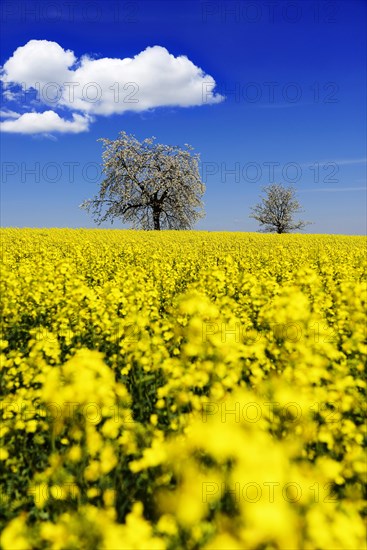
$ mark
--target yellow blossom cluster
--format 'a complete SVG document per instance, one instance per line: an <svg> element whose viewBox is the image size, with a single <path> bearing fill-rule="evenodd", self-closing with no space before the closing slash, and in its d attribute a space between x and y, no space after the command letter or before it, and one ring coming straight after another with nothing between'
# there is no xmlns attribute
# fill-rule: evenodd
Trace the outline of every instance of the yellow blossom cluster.
<svg viewBox="0 0 367 550"><path fill-rule="evenodd" d="M273 235L180 231L151 232L123 230L5 229L1 231L1 388L0 461L4 473L0 499L0 549L105 550L195 550L364 549L366 521L366 321L366 240L362 237L330 235Z"/></svg>

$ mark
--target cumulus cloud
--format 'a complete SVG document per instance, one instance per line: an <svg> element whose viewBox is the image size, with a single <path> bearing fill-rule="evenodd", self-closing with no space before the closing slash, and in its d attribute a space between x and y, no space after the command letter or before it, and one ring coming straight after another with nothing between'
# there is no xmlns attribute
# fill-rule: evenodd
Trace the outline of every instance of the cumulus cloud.
<svg viewBox="0 0 367 550"><path fill-rule="evenodd" d="M58 43L45 40L31 40L24 46L18 47L10 58L6 61L3 67L4 72L3 81L8 81L19 84L25 84L26 88L34 87L37 82L42 85L51 82L63 81L68 78L69 73L69 69L76 61L73 51L68 50L64 50Z"/></svg>
<svg viewBox="0 0 367 550"><path fill-rule="evenodd" d="M0 122L0 128L3 132L29 134L48 133L56 132L61 133L78 133L88 131L89 127L90 117L74 113L73 113L71 121L65 120L53 111L47 111L40 113L33 112L31 113L26 113L13 120L11 119Z"/></svg>
<svg viewBox="0 0 367 550"><path fill-rule="evenodd" d="M166 48L159 46L149 47L132 58L108 58L94 59L86 55L78 59L71 50L64 50L59 44L45 40L32 40L23 46L18 48L4 64L1 78L6 94L11 97L14 86L37 89L38 100L53 109L63 108L91 115L104 115L121 114L127 111L140 112L158 107L173 106L185 107L219 103L225 98L214 91L216 84L214 78L208 75L185 56L174 57ZM51 120L48 115L38 119L39 123ZM10 124L5 128L15 128L16 124ZM70 122L71 128L79 125ZM58 117L58 124L63 120ZM22 128L23 122L17 125ZM57 123L55 117L52 122Z"/></svg>
<svg viewBox="0 0 367 550"><path fill-rule="evenodd" d="M5 110L0 110L0 118L8 118L12 119L21 117L20 113L18 113L8 109L3 109Z"/></svg>

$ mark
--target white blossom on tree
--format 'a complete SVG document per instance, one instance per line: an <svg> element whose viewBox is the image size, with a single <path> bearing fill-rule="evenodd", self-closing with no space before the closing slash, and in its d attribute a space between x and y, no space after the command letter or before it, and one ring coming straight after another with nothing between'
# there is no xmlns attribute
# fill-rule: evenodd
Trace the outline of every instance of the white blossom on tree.
<svg viewBox="0 0 367 550"><path fill-rule="evenodd" d="M261 198L261 202L251 209L253 213L249 216L258 221L262 227L262 231L266 232L287 233L296 230L302 229L311 222L294 221L294 214L302 212L301 206L295 196L295 190L292 186L286 187L280 184L273 184L263 188L265 196Z"/></svg>
<svg viewBox="0 0 367 550"><path fill-rule="evenodd" d="M100 139L103 143L103 172L105 176L102 182L98 193L94 198L84 201L81 207L91 211L97 224L107 220L121 219L125 223L130 223L133 228L152 229L190 229L194 223L204 215L201 198L205 190L199 174L199 155L190 153L194 149L186 143L184 148L155 143L154 137L139 141L133 136L121 131L117 140Z"/></svg>

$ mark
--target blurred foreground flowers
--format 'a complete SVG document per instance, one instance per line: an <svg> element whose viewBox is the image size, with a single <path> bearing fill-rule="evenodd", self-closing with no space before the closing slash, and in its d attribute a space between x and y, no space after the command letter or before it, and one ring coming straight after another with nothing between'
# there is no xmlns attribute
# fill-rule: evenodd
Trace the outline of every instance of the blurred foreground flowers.
<svg viewBox="0 0 367 550"><path fill-rule="evenodd" d="M365 443L366 283L365 239L361 237L184 232L151 232L107 230L3 229L2 238L1 428L0 459L4 474L1 495L1 547L5 550L43 548L56 549L255 549L365 549L366 483Z"/></svg>

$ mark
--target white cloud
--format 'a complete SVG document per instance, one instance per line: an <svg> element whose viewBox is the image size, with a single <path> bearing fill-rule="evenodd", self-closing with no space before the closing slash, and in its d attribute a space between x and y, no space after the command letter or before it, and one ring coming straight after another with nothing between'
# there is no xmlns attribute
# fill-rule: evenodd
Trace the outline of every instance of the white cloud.
<svg viewBox="0 0 367 550"><path fill-rule="evenodd" d="M16 101L17 98L19 94L14 93L14 92L9 89L4 89L3 94L3 96L4 100L11 101Z"/></svg>
<svg viewBox="0 0 367 550"><path fill-rule="evenodd" d="M0 122L0 128L3 132L27 134L48 133L54 132L65 133L78 133L88 131L89 127L90 117L74 113L72 116L73 120L69 121L62 118L56 113L52 111L46 111L42 113L31 112L33 113L26 113L13 120L7 120Z"/></svg>
<svg viewBox="0 0 367 550"><path fill-rule="evenodd" d="M15 112L11 110L5 109L0 111L0 118L7 118L11 119L18 118L21 116L20 113Z"/></svg>
<svg viewBox="0 0 367 550"><path fill-rule="evenodd" d="M75 63L76 59L73 52L69 50L64 50L58 43L45 40L31 40L24 46L18 47L10 58L6 61L3 67L4 74L2 79L6 84L11 83L24 84L27 88L34 87L37 82L42 86L50 82L60 82L67 81L69 73L69 68Z"/></svg>
<svg viewBox="0 0 367 550"><path fill-rule="evenodd" d="M159 46L149 47L132 58L111 58L93 59L87 56L82 56L79 61L71 50L64 50L58 43L45 40L32 40L23 46L18 48L4 64L2 78L6 94L10 97L12 92L9 88L16 85L40 90L39 100L52 108L65 107L71 110L92 114L104 115L119 114L129 111L139 112L163 106L179 106L183 107L217 103L221 102L224 97L214 92L215 82L213 78L205 73L185 56L174 57L166 48ZM5 129L23 126L25 119L23 114L18 125L5 122L4 131L17 131ZM38 121L47 119L51 121L50 114ZM57 119L53 118L52 122L56 123ZM65 120L60 124L68 124Z"/></svg>
<svg viewBox="0 0 367 550"><path fill-rule="evenodd" d="M86 57L82 58L80 65L76 70L70 73L70 81L74 86L74 99L71 93L71 86L63 91L62 103L87 112L106 115L128 111L140 111L163 106L195 106L207 103L218 103L224 99L221 95L213 93L215 82L211 76L206 75L200 68L196 66L185 56L174 57L165 48L158 46L148 48L133 58L117 59L105 58L96 60Z"/></svg>

